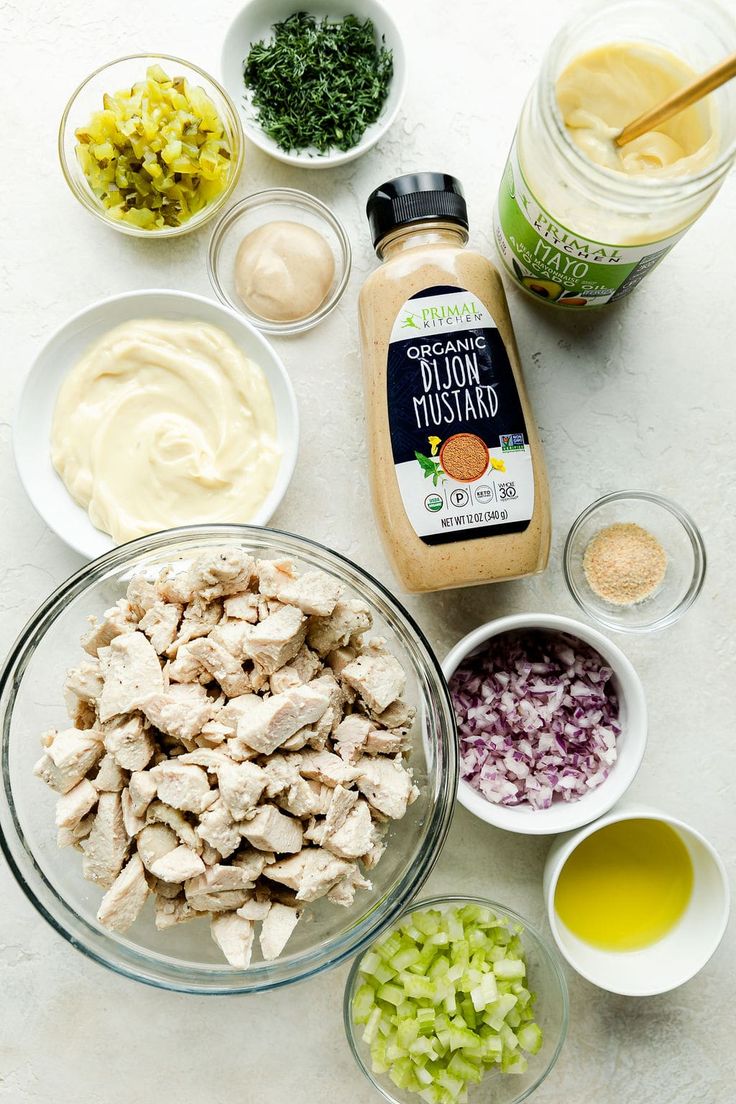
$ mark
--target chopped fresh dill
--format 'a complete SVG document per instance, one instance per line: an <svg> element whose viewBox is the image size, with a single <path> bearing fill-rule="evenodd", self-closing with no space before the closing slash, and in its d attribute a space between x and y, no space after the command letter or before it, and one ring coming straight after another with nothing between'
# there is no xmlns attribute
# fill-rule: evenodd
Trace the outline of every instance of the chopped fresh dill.
<svg viewBox="0 0 736 1104"><path fill-rule="evenodd" d="M273 27L273 40L253 43L244 64L244 84L250 90L258 124L285 152L315 147L321 154L332 149L347 151L356 146L368 126L377 120L387 96L393 72L392 53L383 40L377 47L374 25L370 19L362 21L352 14L334 22L327 17L320 20L305 12L299 11Z"/></svg>

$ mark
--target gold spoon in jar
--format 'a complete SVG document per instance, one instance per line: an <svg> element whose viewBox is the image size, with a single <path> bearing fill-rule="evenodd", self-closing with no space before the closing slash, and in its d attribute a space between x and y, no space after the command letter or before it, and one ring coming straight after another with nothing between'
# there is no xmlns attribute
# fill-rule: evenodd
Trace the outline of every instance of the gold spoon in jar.
<svg viewBox="0 0 736 1104"><path fill-rule="evenodd" d="M657 127L736 76L736 54L734 54L678 91L625 126L614 140L616 146L621 147L643 134Z"/></svg>

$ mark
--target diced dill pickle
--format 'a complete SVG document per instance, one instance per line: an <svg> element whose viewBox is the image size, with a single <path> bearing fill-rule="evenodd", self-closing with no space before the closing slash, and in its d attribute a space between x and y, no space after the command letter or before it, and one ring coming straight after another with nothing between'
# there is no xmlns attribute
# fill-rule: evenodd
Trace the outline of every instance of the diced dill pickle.
<svg viewBox="0 0 736 1104"><path fill-rule="evenodd" d="M231 151L224 126L211 99L201 87L192 87L184 77L171 78L156 64L148 69L145 78L128 89L103 95L103 108L92 116L88 123L75 131L77 159L91 189L111 217L142 229L152 230L181 225L218 197L227 185L231 169Z"/></svg>

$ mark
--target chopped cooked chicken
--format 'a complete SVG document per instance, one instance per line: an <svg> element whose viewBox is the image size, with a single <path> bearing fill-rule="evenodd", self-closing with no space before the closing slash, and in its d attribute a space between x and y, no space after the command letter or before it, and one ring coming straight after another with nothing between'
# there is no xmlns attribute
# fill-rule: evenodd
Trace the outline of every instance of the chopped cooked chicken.
<svg viewBox="0 0 736 1104"><path fill-rule="evenodd" d="M212 717L215 711L214 702L200 683L186 684L171 683L163 693L154 695L143 704L142 709L147 719L160 731L184 742L192 741Z"/></svg>
<svg viewBox="0 0 736 1104"><path fill-rule="evenodd" d="M118 636L135 631L137 624L137 619L133 609L127 599L120 599L117 604L110 609L106 610L101 623L92 615L88 620L91 627L83 636L81 640L82 646L87 653L96 657L100 649L105 648Z"/></svg>
<svg viewBox="0 0 736 1104"><path fill-rule="evenodd" d="M149 806L156 796L157 792L157 785L155 777L149 771L136 771L131 774L128 784L128 790L132 812L137 816L144 817Z"/></svg>
<svg viewBox="0 0 736 1104"><path fill-rule="evenodd" d="M370 709L379 712L383 711L403 693L406 681L405 671L397 659L390 654L376 654L374 655L360 655L343 669L342 678L359 693Z"/></svg>
<svg viewBox="0 0 736 1104"><path fill-rule="evenodd" d="M258 620L259 595L247 592L224 599L224 614L229 619L243 621L254 625Z"/></svg>
<svg viewBox="0 0 736 1104"><path fill-rule="evenodd" d="M157 894L155 905L155 925L158 930L165 930L178 924L196 918L199 914L191 906L184 896L179 893L171 899Z"/></svg>
<svg viewBox="0 0 736 1104"><path fill-rule="evenodd" d="M271 897L258 899L256 896L249 896L245 903L237 909L237 914L243 918L253 921L263 921L266 917L272 905Z"/></svg>
<svg viewBox="0 0 736 1104"><path fill-rule="evenodd" d="M390 730L372 728L363 747L364 752L369 755L378 755L395 756L403 751L405 744L405 738L403 730Z"/></svg>
<svg viewBox="0 0 736 1104"><path fill-rule="evenodd" d="M213 939L222 951L230 965L241 970L246 970L250 964L254 934L254 927L253 922L245 919L233 912L212 914L211 925L211 931Z"/></svg>
<svg viewBox="0 0 736 1104"><path fill-rule="evenodd" d="M222 619L211 631L208 638L221 646L228 652L242 665L249 656L248 644L251 633L255 630L253 626L241 620Z"/></svg>
<svg viewBox="0 0 736 1104"><path fill-rule="evenodd" d="M277 959L289 939L300 917L300 912L296 909L274 902L263 920L259 938L261 950L264 960L269 961Z"/></svg>
<svg viewBox="0 0 736 1104"><path fill-rule="evenodd" d="M351 646L343 646L329 652L326 658L327 664L332 671L335 677L339 678L346 666L353 662L358 654L357 649Z"/></svg>
<svg viewBox="0 0 736 1104"><path fill-rule="evenodd" d="M267 865L275 861L275 856L271 853L247 847L238 851L231 861L231 865L240 869L246 881L255 883L262 873Z"/></svg>
<svg viewBox="0 0 736 1104"><path fill-rule="evenodd" d="M242 820L256 805L267 783L267 776L262 768L251 762L234 763L225 761L217 770L218 783L221 798L234 820Z"/></svg>
<svg viewBox="0 0 736 1104"><path fill-rule="evenodd" d="M342 584L321 571L308 571L298 575L294 573L292 565L286 561L278 563L274 561L258 561L257 566L260 593L270 598L275 598L286 605L296 607L309 615L325 616L331 614L344 588Z"/></svg>
<svg viewBox="0 0 736 1104"><path fill-rule="evenodd" d="M247 879L242 868L217 864L207 868L202 874L185 882L185 893L188 901L195 910L201 912L227 911L238 908L244 904L249 897L254 883Z"/></svg>
<svg viewBox="0 0 736 1104"><path fill-rule="evenodd" d="M169 826L176 834L182 843L195 850L199 850L199 837L193 826L188 822L184 814L180 811L159 800L153 800L146 811L146 824L164 824Z"/></svg>
<svg viewBox="0 0 736 1104"><path fill-rule="evenodd" d="M224 751L214 748L202 747L178 756L177 762L187 764L192 764L203 768L209 773L216 774L219 769L222 765L229 764L233 762L230 758Z"/></svg>
<svg viewBox="0 0 736 1104"><path fill-rule="evenodd" d="M322 657L338 648L347 646L353 637L361 635L371 627L372 617L369 607L360 599L339 600L330 615L313 619L308 630L308 642L310 647Z"/></svg>
<svg viewBox="0 0 736 1104"><path fill-rule="evenodd" d="M415 796L413 783L410 775L402 765L400 756L393 760L380 757L364 757L356 767L357 775L356 785L374 808L394 820L401 819Z"/></svg>
<svg viewBox="0 0 736 1104"><path fill-rule="evenodd" d="M333 788L339 785L347 786L356 778L357 768L345 763L341 757L329 751L312 751L303 753L300 769L302 776L308 779L313 779Z"/></svg>
<svg viewBox="0 0 736 1104"><path fill-rule="evenodd" d="M34 773L53 789L62 794L66 793L78 784L99 761L104 751L101 734L95 730L80 730L72 728L59 732L54 731L45 753L34 767Z"/></svg>
<svg viewBox="0 0 736 1104"><path fill-rule="evenodd" d="M138 623L138 628L144 632L149 639L156 652L160 655L166 652L176 638L180 620L182 616L182 607L178 604L157 601L145 614Z"/></svg>
<svg viewBox="0 0 736 1104"><path fill-rule="evenodd" d="M386 729L407 728L413 723L416 714L416 710L401 699L392 702L384 711L372 714L377 724Z"/></svg>
<svg viewBox="0 0 736 1104"><path fill-rule="evenodd" d="M310 682L322 669L322 664L320 658L303 644L292 660L276 671L271 674L269 681L271 692L275 694L292 688L301 684Z"/></svg>
<svg viewBox="0 0 736 1104"><path fill-rule="evenodd" d="M134 631L116 637L104 651L101 660L103 687L98 703L98 713L101 720L106 721L116 716L129 713L140 708L151 695L162 692L164 687L163 673L158 656L147 637L142 632Z"/></svg>
<svg viewBox="0 0 736 1104"><path fill-rule="evenodd" d="M350 872L328 891L327 897L330 901L343 907L349 907L353 904L356 890L360 888L372 890L372 882L362 877L357 864L352 864Z"/></svg>
<svg viewBox="0 0 736 1104"><path fill-rule="evenodd" d="M363 855L361 860L365 869L369 870L374 868L382 856L386 848L386 843L382 838L377 838L367 853Z"/></svg>
<svg viewBox="0 0 736 1104"><path fill-rule="evenodd" d="M84 877L106 888L110 887L118 876L127 853L130 841L124 827L120 793L99 793L97 813L89 835L82 841L81 846L84 853L83 866Z"/></svg>
<svg viewBox="0 0 736 1104"><path fill-rule="evenodd" d="M329 704L329 695L312 683L296 687L283 693L264 699L253 693L247 707L238 720L236 737L228 742L234 758L244 757L243 749L253 749L261 754L270 755L287 739L304 726L312 723L321 717Z"/></svg>
<svg viewBox="0 0 736 1104"><path fill-rule="evenodd" d="M101 694L103 683L100 660L96 657L84 660L75 668L68 671L64 684L64 696L68 711L73 720L76 716L81 704L88 705L95 703Z"/></svg>
<svg viewBox="0 0 736 1104"><path fill-rule="evenodd" d="M145 816L136 812L133 806L129 790L130 789L126 788L121 791L121 804L124 828L127 834L131 839L136 836L146 825Z"/></svg>
<svg viewBox="0 0 736 1104"><path fill-rule="evenodd" d="M212 677L209 671L191 652L189 644L183 644L177 649L176 657L166 664L164 671L167 678L173 684L186 684L195 683L206 684L210 682Z"/></svg>
<svg viewBox="0 0 736 1104"><path fill-rule="evenodd" d="M324 848L339 857L347 859L357 859L369 851L374 841L375 830L368 802L359 799L350 810L341 825L331 832L327 830L327 822L321 844Z"/></svg>
<svg viewBox="0 0 736 1104"><path fill-rule="evenodd" d="M266 778L265 797L273 797L281 794L300 779L299 768L302 761L302 756L298 754L276 754L269 757L263 769Z"/></svg>
<svg viewBox="0 0 736 1104"><path fill-rule="evenodd" d="M315 817L327 813L332 798L333 790L316 781L306 780L298 774L285 791L281 791L275 800L279 807L299 818Z"/></svg>
<svg viewBox="0 0 736 1104"><path fill-rule="evenodd" d="M307 619L301 611L293 606L283 606L249 630L244 643L245 654L254 661L263 673L270 675L296 656L303 644L306 634Z"/></svg>
<svg viewBox="0 0 736 1104"><path fill-rule="evenodd" d="M200 856L190 848L181 844L174 849L152 863L150 870L155 877L170 883L182 883L204 872L206 868Z"/></svg>
<svg viewBox="0 0 736 1104"><path fill-rule="evenodd" d="M131 615L139 619L159 600L158 592L154 583L141 575L135 575L128 585L126 595L131 612Z"/></svg>
<svg viewBox="0 0 736 1104"><path fill-rule="evenodd" d="M105 749L122 769L133 771L143 770L149 763L154 754L156 747L152 732L144 727L143 719L138 713L120 716L102 726Z"/></svg>
<svg viewBox="0 0 736 1104"><path fill-rule="evenodd" d="M98 790L86 777L70 790L61 796L57 802L55 820L56 826L60 828L73 828L84 818L97 803L99 796Z"/></svg>
<svg viewBox="0 0 736 1104"><path fill-rule="evenodd" d="M299 821L282 813L274 805L264 805L259 807L254 816L241 825L242 835L255 847L261 850L287 854L298 852L302 845L303 830Z"/></svg>
<svg viewBox="0 0 736 1104"><path fill-rule="evenodd" d="M170 602L189 603L196 599L209 603L215 599L241 593L248 590L255 566L252 558L241 549L229 548L218 551L206 552L196 558L189 568L183 572L168 576L159 582L158 590L161 597Z"/></svg>
<svg viewBox="0 0 736 1104"><path fill-rule="evenodd" d="M354 713L348 715L340 722L335 731L335 747L340 756L347 762L354 763L360 758L368 738L374 728L373 722L363 714Z"/></svg>
<svg viewBox="0 0 736 1104"><path fill-rule="evenodd" d="M103 897L98 910L97 919L108 928L115 931L124 932L135 922L146 901L149 891L142 862L138 854L134 854L112 884Z"/></svg>
<svg viewBox="0 0 736 1104"><path fill-rule="evenodd" d="M113 755L107 752L99 762L99 767L95 776L92 780L96 788L101 791L122 791L128 780L128 773L116 761Z"/></svg>
<svg viewBox="0 0 736 1104"><path fill-rule="evenodd" d="M338 785L331 793L331 799L324 822L325 835L329 836L336 832L342 827L351 811L359 800L357 791Z"/></svg>
<svg viewBox="0 0 736 1104"><path fill-rule="evenodd" d="M84 635L89 657L68 673L63 694L75 727L43 735L44 754L35 772L62 795L57 805L58 844L82 850L84 875L107 890L98 912L102 923L121 932L134 922L150 891L154 896L156 927L162 930L209 912L214 939L234 966L247 969L259 921L261 956L267 961L280 956L305 904L326 896L332 904L349 908L358 888L372 888L361 872L375 866L384 851L387 821L401 817L418 792L404 766L415 710L401 700L405 675L383 639L365 638L373 618L363 600L342 594L342 584L320 571L299 572L289 560L256 562L241 548L215 548L152 579L141 574L130 581L126 595Z"/></svg>
<svg viewBox="0 0 736 1104"><path fill-rule="evenodd" d="M206 771L199 766L179 763L176 759L161 762L149 772L155 779L158 798L169 806L186 812L201 813L216 800L216 793L211 790Z"/></svg>
<svg viewBox="0 0 736 1104"><path fill-rule="evenodd" d="M203 749L216 748L223 743L231 733L225 725L218 721L213 720L206 723L199 734L195 739L197 746Z"/></svg>
<svg viewBox="0 0 736 1104"><path fill-rule="evenodd" d="M154 863L175 849L179 844L179 839L175 832L167 825L157 823L147 825L139 833L136 839L137 852L140 856L145 868L150 872Z"/></svg>
<svg viewBox="0 0 736 1104"><path fill-rule="evenodd" d="M307 847L297 854L267 867L264 872L265 877L296 890L296 899L305 902L311 902L323 896L350 871L351 864L319 847Z"/></svg>
<svg viewBox="0 0 736 1104"><path fill-rule="evenodd" d="M224 801L220 797L201 816L196 832L199 838L217 850L224 859L237 849L241 841L241 833L239 825L235 823Z"/></svg>
<svg viewBox="0 0 736 1104"><path fill-rule="evenodd" d="M241 664L224 648L208 637L200 637L187 646L189 655L200 663L218 683L228 697L246 694L250 688L250 681Z"/></svg>
<svg viewBox="0 0 736 1104"><path fill-rule="evenodd" d="M81 841L89 835L95 820L95 812L93 811L81 819L77 824L72 827L62 827L57 830L57 847L62 848L70 846L74 846L81 850Z"/></svg>

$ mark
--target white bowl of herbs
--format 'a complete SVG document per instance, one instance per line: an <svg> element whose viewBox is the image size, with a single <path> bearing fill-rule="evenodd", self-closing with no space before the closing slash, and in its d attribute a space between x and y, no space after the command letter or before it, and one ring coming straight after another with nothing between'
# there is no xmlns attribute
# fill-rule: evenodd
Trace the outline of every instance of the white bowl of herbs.
<svg viewBox="0 0 736 1104"><path fill-rule="evenodd" d="M406 86L406 63L402 38L392 16L378 0L332 0L324 7L305 8L298 0L250 0L233 20L224 41L221 64L223 84L240 110L246 137L266 153L283 162L305 168L326 168L349 162L373 147L396 120Z"/></svg>

